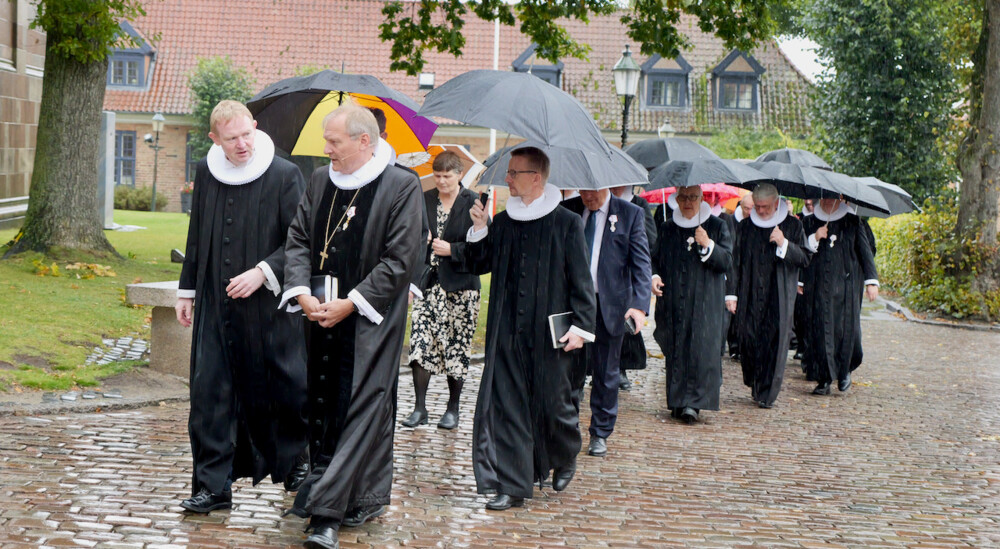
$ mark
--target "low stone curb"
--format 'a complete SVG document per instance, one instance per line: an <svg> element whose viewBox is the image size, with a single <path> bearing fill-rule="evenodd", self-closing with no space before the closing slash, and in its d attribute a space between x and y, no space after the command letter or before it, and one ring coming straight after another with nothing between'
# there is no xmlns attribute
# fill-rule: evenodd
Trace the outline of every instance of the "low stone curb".
<svg viewBox="0 0 1000 549"><path fill-rule="evenodd" d="M899 313L908 321L928 325L953 328L986 332L1000 332L1000 325L993 325L989 326L954 322L949 322L927 319L923 319L916 316L907 308L898 303L883 298L879 298L880 301L884 302L886 309L894 313Z"/></svg>

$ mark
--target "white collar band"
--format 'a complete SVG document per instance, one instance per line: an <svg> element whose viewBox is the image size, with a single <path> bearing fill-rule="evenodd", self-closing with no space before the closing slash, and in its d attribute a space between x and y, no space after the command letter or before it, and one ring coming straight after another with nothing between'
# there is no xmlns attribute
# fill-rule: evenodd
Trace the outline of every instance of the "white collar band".
<svg viewBox="0 0 1000 549"><path fill-rule="evenodd" d="M213 144L206 158L210 173L221 183L229 185L241 185L252 182L262 176L272 163L274 156L275 148L272 140L267 134L258 129L255 134L253 155L249 161L241 166L236 166L227 159L221 146Z"/></svg>
<svg viewBox="0 0 1000 549"><path fill-rule="evenodd" d="M749 217L755 226L763 228L771 228L775 227L785 220L788 214L788 210L787 203L783 200L779 198L779 202L777 210L771 218L766 220L761 219L755 210L752 210Z"/></svg>
<svg viewBox="0 0 1000 549"><path fill-rule="evenodd" d="M553 211L559 206L562 199L561 193L558 188L551 184L546 183L542 196L538 197L528 205L524 204L520 197L513 197L509 198L506 207L506 211L511 218L517 221L530 221L538 219L547 215Z"/></svg>
<svg viewBox="0 0 1000 549"><path fill-rule="evenodd" d="M733 214L736 221L739 222L745 219L743 214L743 210L741 205L737 204L737 206Z"/></svg>
<svg viewBox="0 0 1000 549"><path fill-rule="evenodd" d="M684 217L676 203L675 197L676 193L671 195L669 199L675 201L670 205L673 209L672 214L672 218L675 224L682 228L694 228L702 224L712 216L711 207L707 202L702 201L697 215L689 219Z"/></svg>
<svg viewBox="0 0 1000 549"><path fill-rule="evenodd" d="M343 173L332 170L332 162L328 167L330 179L337 188L345 190L353 190L361 188L379 177L390 163L394 152L391 146L379 137L374 156L358 169L352 173Z"/></svg>
<svg viewBox="0 0 1000 549"><path fill-rule="evenodd" d="M805 206L803 206L801 211L801 215L804 217L807 217L813 215L813 212L810 212L806 210ZM815 211L815 206L814 209Z"/></svg>
<svg viewBox="0 0 1000 549"><path fill-rule="evenodd" d="M853 213L853 209L845 202L842 202L833 213L827 214L819 204L814 209L814 214L818 220L826 222L836 221L841 219L847 215Z"/></svg>

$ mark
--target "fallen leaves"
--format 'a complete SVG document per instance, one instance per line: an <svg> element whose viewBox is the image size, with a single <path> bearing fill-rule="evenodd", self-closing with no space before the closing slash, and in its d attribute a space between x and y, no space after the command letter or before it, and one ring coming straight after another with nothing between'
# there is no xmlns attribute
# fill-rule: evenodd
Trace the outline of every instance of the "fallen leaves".
<svg viewBox="0 0 1000 549"><path fill-rule="evenodd" d="M117 275L111 267L94 263L84 263L78 262L66 265L65 269L72 271L81 271L75 275L77 279L92 279L96 277L116 277Z"/></svg>

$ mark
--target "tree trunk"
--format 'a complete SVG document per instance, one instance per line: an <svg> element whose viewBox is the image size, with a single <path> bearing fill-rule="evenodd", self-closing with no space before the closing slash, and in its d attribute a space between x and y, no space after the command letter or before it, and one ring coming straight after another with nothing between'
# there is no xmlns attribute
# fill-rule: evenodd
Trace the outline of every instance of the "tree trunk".
<svg viewBox="0 0 1000 549"><path fill-rule="evenodd" d="M28 208L20 240L7 252L7 256L26 250L47 251L58 248L105 253L116 253L104 234L98 210L98 162L101 117L105 88L107 61L82 63L46 49L45 72Z"/></svg>
<svg viewBox="0 0 1000 549"><path fill-rule="evenodd" d="M973 57L973 61L976 66L970 93L970 131L960 146L957 161L962 176L956 237L972 239L981 231L979 243L989 248L997 246L998 201L1000 197L1000 116L1000 0L984 0L983 25L978 48Z"/></svg>

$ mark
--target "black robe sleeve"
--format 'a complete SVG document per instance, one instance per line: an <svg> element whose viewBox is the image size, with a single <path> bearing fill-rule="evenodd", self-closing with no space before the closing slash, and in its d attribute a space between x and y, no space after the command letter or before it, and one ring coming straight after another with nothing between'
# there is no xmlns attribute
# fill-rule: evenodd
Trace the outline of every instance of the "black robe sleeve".
<svg viewBox="0 0 1000 549"><path fill-rule="evenodd" d="M732 271L733 257L732 238L729 229L729 224L724 221L719 224L718 233L714 241L715 245L711 254L704 263L707 269L728 274Z"/></svg>
<svg viewBox="0 0 1000 549"><path fill-rule="evenodd" d="M859 261L864 280L878 280L878 274L874 259L874 237L871 233L870 228L865 220L859 220L858 234L855 239L856 254Z"/></svg>
<svg viewBox="0 0 1000 549"><path fill-rule="evenodd" d="M197 272L201 215L203 209L198 206L202 203L205 190L205 175L207 171L207 161L201 160L198 165L195 179L184 260L179 281L179 290L196 290Z"/></svg>

